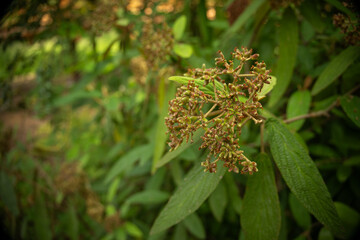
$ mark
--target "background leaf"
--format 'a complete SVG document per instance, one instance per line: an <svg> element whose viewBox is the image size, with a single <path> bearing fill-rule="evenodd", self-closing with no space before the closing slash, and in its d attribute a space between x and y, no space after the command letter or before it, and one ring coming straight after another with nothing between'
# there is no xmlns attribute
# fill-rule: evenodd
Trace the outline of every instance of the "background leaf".
<svg viewBox="0 0 360 240"><path fill-rule="evenodd" d="M350 65L352 63L359 57L360 53L360 47L356 46L350 46L333 59L331 61L323 71L315 83L310 94L315 95L317 94L327 87L339 77Z"/></svg>
<svg viewBox="0 0 360 240"><path fill-rule="evenodd" d="M266 154L259 154L254 161L258 164L259 172L252 176L248 176L245 194L243 201L243 207L241 217L241 224L245 234L245 239L257 240L266 239L278 239L280 231L281 216L280 213L280 205L277 193L274 174L271 161ZM261 227L261 230L258 228Z"/></svg>
<svg viewBox="0 0 360 240"><path fill-rule="evenodd" d="M296 222L297 222L299 226L303 228L303 230L308 230L311 225L311 217L307 210L305 209L293 193L290 193L289 196L289 202L291 211Z"/></svg>
<svg viewBox="0 0 360 240"><path fill-rule="evenodd" d="M277 83L272 92L269 102L269 106L274 106L280 99L285 92L291 80L296 61L297 56L297 52L299 37L299 32L297 20L295 14L291 8L287 8L284 13L281 21L279 30L278 34L279 40L279 57L274 75L277 77Z"/></svg>
<svg viewBox="0 0 360 240"><path fill-rule="evenodd" d="M343 109L349 118L359 127L360 127L360 98L356 96L342 96L340 102Z"/></svg>
<svg viewBox="0 0 360 240"><path fill-rule="evenodd" d="M204 172L204 168L199 164L193 168L184 179L182 183L170 199L155 221L151 229L151 234L154 234L163 231L172 226L176 224L195 211L196 211L215 189L217 185L222 178L225 172L225 168L220 163L216 173L212 174L206 173Z"/></svg>
<svg viewBox="0 0 360 240"><path fill-rule="evenodd" d="M173 49L175 53L179 56L183 58L189 58L193 53L193 49L191 45L187 44L175 43Z"/></svg>
<svg viewBox="0 0 360 240"><path fill-rule="evenodd" d="M292 192L303 205L310 212L322 223L332 231L336 236L343 236L343 230L341 222L326 186L319 172L314 163L303 147L287 128L277 120L271 117L266 123L266 130L268 131L269 139L269 143L271 148L271 152L278 167L285 181Z"/></svg>
<svg viewBox="0 0 360 240"><path fill-rule="evenodd" d="M186 27L187 19L185 15L183 15L178 18L177 19L174 24L172 28L172 31L174 35L175 40L178 40L182 38L184 31Z"/></svg>
<svg viewBox="0 0 360 240"><path fill-rule="evenodd" d="M287 119L288 119L308 113L310 108L311 100L311 96L310 92L306 90L307 91L297 91L291 95L287 107L286 115L287 113ZM288 124L289 128L293 129L297 131L301 128L305 121L305 119L302 119Z"/></svg>
<svg viewBox="0 0 360 240"><path fill-rule="evenodd" d="M185 226L189 231L191 233L198 238L203 239L206 237L205 232L205 230L201 220L197 214L195 212L184 219L183 222Z"/></svg>
<svg viewBox="0 0 360 240"><path fill-rule="evenodd" d="M222 222L222 220L226 205L227 205L227 196L225 187L223 182L220 182L215 190L210 196L209 198L209 202L210 208L213 214L217 221Z"/></svg>

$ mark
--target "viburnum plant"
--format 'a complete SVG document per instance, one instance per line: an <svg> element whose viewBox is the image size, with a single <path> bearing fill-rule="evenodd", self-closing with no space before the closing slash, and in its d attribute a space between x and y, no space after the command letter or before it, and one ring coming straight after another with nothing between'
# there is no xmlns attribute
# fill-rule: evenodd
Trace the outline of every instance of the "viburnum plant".
<svg viewBox="0 0 360 240"><path fill-rule="evenodd" d="M194 132L201 128L206 132L202 137L203 142L200 148L209 148L209 153L206 159L200 164L205 167L204 171L212 173L216 172L218 161L224 161L223 165L228 168L228 172L234 172L239 173L238 163L242 166L241 174L247 173L252 174L258 171L256 162L249 160L240 149L239 142L242 128L250 119L256 124L263 123L263 118L258 114L258 110L263 108L260 101L275 83L275 78L270 76L270 70L266 69L266 64L263 62L255 62L250 69L250 73L245 73L245 67L249 61L257 60L260 54L253 54L251 49L242 47L241 50L237 48L231 54L231 59L227 60L222 52L219 50L219 57L215 59L216 68L206 68L204 64L202 68L189 69L184 77L171 77L170 79L184 84L177 89L176 97L169 102L169 113L165 120L168 129L171 151L176 149L182 144L185 138L187 142L192 139ZM216 159L211 161L212 155Z"/></svg>

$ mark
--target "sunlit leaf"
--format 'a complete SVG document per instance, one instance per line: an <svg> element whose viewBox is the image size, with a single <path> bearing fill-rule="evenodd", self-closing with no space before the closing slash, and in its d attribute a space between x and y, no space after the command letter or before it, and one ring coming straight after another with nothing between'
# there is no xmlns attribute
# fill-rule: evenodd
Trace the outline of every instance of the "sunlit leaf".
<svg viewBox="0 0 360 240"><path fill-rule="evenodd" d="M186 217L198 209L201 205L209 196L215 189L217 185L222 178L225 172L225 168L220 163L216 173L212 173L204 172L204 168L199 164L192 169L184 179L184 180L172 196L167 204L161 212L155 221L153 225L151 231L151 235L165 230L181 221Z"/></svg>
<svg viewBox="0 0 360 240"><path fill-rule="evenodd" d="M245 239L254 240L271 239L275 240L279 238L281 218L280 211L280 207L275 180L274 172L271 161L266 154L259 154L255 160L258 165L259 171L252 176L248 176L244 199L243 200L243 207L241 215L241 224L245 234ZM259 228L261 225L261 231Z"/></svg>
<svg viewBox="0 0 360 240"><path fill-rule="evenodd" d="M174 24L172 28L172 31L174 35L175 40L178 40L182 38L186 25L187 21L187 19L185 15L183 15L178 18L177 19Z"/></svg>
<svg viewBox="0 0 360 240"><path fill-rule="evenodd" d="M273 118L269 118L266 123L266 129L268 132L270 146L272 155L285 181L292 192L308 211L314 215L317 219L332 231L335 235L340 236L344 235L341 221L337 213L329 192L319 172L314 163L303 147L287 128L277 120Z"/></svg>
<svg viewBox="0 0 360 240"><path fill-rule="evenodd" d="M344 50L338 55L333 59L331 61L323 71L315 83L310 94L315 95L317 94L323 90L336 80L360 55L360 47L356 46L351 46Z"/></svg>
<svg viewBox="0 0 360 240"><path fill-rule="evenodd" d="M191 45L187 44L175 43L173 47L174 52L179 56L183 58L189 58L193 53L193 49Z"/></svg>
<svg viewBox="0 0 360 240"><path fill-rule="evenodd" d="M258 98L259 100L265 98L268 93L273 89L276 84L277 78L275 76L271 76L271 78L267 80L271 83L269 84L264 84L263 88L262 89L258 95Z"/></svg>

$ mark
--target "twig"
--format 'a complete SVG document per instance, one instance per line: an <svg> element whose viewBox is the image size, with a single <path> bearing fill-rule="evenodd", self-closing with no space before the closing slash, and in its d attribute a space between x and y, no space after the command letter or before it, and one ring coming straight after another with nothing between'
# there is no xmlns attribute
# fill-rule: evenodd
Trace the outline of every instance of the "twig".
<svg viewBox="0 0 360 240"><path fill-rule="evenodd" d="M261 145L260 150L261 148L261 153L265 153L264 137L264 122L263 122L260 127L260 137Z"/></svg>
<svg viewBox="0 0 360 240"><path fill-rule="evenodd" d="M214 110L217 105L218 104L214 104L211 108L204 116L205 119L213 110Z"/></svg>
<svg viewBox="0 0 360 240"><path fill-rule="evenodd" d="M210 113L208 113L207 117L209 117L214 116L223 112L223 110L218 110ZM206 115L205 113L205 115L204 118Z"/></svg>

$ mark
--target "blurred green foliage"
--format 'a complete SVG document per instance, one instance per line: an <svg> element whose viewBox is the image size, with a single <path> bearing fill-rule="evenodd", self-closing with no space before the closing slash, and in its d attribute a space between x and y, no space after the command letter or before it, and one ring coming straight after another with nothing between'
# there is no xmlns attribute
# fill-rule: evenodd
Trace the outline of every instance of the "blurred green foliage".
<svg viewBox="0 0 360 240"><path fill-rule="evenodd" d="M359 168L360 164L359 95L360 78L359 15L351 1L326 0L258 0L188 1L58 0L12 1L0 24L0 203L1 231L10 239L230 239L262 239L262 235L274 239L335 239L331 214L337 214L344 222L343 237L350 240L359 236L360 212ZM167 79L171 76L184 74L188 68L212 67L218 49L227 55L236 47L253 48L273 71L277 83L269 96L264 99L262 115L286 120L310 113L314 116L289 123L287 128L274 120L267 122L265 154L259 155L261 143L259 128L252 123L244 126L239 142L246 155L260 162L257 176L245 176L227 172L220 166L217 174L203 173L199 163L208 155L204 150L198 151L200 134L194 136L195 143L184 144L175 152L169 153L164 118L167 114L168 101L174 97L176 84ZM311 189L314 198L308 197L306 187L300 191L291 183L299 173L300 184L311 180L302 176L316 176L317 188ZM313 208L330 202L327 214ZM312 203L318 193L325 202ZM289 151L282 155L285 146ZM285 138L278 138L277 131Z"/></svg>

